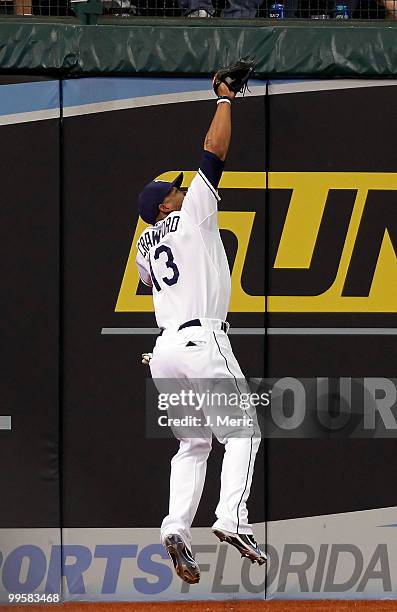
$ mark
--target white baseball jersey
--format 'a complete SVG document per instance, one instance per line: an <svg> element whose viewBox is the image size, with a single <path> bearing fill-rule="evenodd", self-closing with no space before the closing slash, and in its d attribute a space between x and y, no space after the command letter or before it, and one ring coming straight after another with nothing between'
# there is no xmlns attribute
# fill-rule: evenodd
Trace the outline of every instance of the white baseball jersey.
<svg viewBox="0 0 397 612"><path fill-rule="evenodd" d="M201 318L226 319L230 299L231 283L229 266L219 230L217 218L217 204L220 197L201 169L195 176L184 199L181 210L172 212L163 220L144 230L137 243L137 256L136 261L141 279L145 284L153 287L153 296L156 319L159 328L172 328L192 319Z"/></svg>

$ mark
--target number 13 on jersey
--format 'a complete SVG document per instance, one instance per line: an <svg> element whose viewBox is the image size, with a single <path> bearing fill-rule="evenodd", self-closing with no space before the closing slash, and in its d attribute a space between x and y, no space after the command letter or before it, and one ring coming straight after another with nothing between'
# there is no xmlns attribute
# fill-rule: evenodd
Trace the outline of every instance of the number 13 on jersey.
<svg viewBox="0 0 397 612"><path fill-rule="evenodd" d="M174 256L170 247L164 244L157 247L154 253L154 263L152 264L151 256L149 256L149 263L152 282L157 291L161 291L162 288L161 283L165 283L166 285L171 286L177 283L180 274L177 266L174 260ZM167 271L167 276L160 276L165 263L166 273ZM156 268L156 274L154 273L153 266Z"/></svg>

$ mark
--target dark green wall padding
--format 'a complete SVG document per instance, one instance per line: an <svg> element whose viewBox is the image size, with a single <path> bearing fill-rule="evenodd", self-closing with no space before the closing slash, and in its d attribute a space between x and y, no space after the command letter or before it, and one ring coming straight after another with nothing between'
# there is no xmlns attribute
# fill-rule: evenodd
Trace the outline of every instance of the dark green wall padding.
<svg viewBox="0 0 397 612"><path fill-rule="evenodd" d="M120 22L102 19L97 25L82 25L74 18L57 19L4 17L0 22L0 72L65 76L109 75L126 76L205 76L213 73L219 67L245 55L254 55L257 59L256 78L394 78L397 74L397 22L382 21L366 22L351 21L341 22L315 22L295 20L274 23L268 20L239 21L218 19L204 20L136 18Z"/></svg>

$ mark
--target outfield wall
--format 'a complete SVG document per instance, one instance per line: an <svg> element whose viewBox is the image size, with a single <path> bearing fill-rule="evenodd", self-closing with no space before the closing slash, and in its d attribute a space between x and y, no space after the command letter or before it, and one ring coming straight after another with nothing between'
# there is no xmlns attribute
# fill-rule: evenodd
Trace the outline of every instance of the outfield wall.
<svg viewBox="0 0 397 612"><path fill-rule="evenodd" d="M394 598L397 585L394 556L397 519L395 440L376 436L340 438L327 431L319 440L314 437L263 440L258 456L249 508L257 539L269 548L269 576L214 540L210 532L218 490L222 449L215 444L195 525L195 551L202 565L203 578L199 586L188 588L175 577L158 541L158 527L167 509L169 461L176 448L175 440L147 438L145 426L145 371L139 355L153 346L156 331L150 296L138 280L133 261L135 239L143 227L136 212L136 195L151 178L173 176L183 169L187 186L200 160L202 141L216 106L207 79L95 78L63 80L2 77L0 88L1 179L3 199L2 246L3 407L0 432L1 488L7 494L0 510L0 600L7 601L9 592L57 593L66 599L325 598ZM392 379L396 375L397 268L395 134L396 81L295 81L254 81L247 97L236 101L233 110L233 140L222 180L219 221L232 273L230 316L233 349L247 377L362 378Z"/></svg>

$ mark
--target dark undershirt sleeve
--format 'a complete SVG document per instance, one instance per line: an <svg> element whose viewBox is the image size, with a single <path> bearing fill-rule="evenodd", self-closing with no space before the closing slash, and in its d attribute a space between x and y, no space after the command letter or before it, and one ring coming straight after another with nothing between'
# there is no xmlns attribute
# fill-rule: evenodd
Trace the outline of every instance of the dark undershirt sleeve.
<svg viewBox="0 0 397 612"><path fill-rule="evenodd" d="M204 150L203 156L200 165L200 170L205 176L214 188L217 189L219 182L221 178L224 166L224 162L215 154L211 152Z"/></svg>

